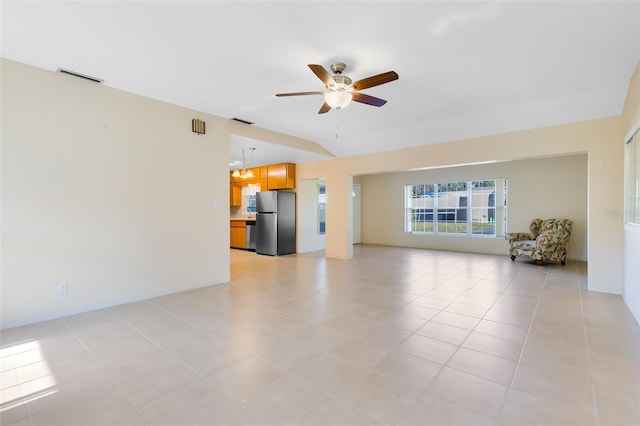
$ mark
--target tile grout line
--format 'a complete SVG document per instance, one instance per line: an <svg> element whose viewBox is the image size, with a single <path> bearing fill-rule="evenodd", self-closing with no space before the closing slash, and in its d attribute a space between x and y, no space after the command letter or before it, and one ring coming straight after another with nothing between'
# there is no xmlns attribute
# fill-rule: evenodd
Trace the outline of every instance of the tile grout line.
<svg viewBox="0 0 640 426"><path fill-rule="evenodd" d="M584 313L584 308L582 291L579 278L578 271L576 271L576 275L580 307L582 328L585 341L585 349L587 357L587 361L589 374L589 378L591 382L591 389L593 402L594 414L596 421L596 425L599 426L600 424L600 420L598 410L598 406L597 397L595 389L595 384L593 378L593 374L591 358L591 353L589 347L589 340L587 331Z"/></svg>
<svg viewBox="0 0 640 426"><path fill-rule="evenodd" d="M218 387L210 383L208 378L191 367L156 342L128 321L120 316L116 312L112 312L113 315L125 324L130 327L159 349L176 361L176 362L192 372L202 380L212 385L214 388L219 389ZM204 333L220 339L226 341L220 337L199 328L174 315L174 314L147 301L143 302L156 309L166 312L172 316ZM289 377L293 377L299 380L297 377L266 361L254 355L247 353L249 357L254 358L266 363L272 367L280 371ZM245 405L245 401L233 399L225 394L226 397L237 402L243 409L252 414L258 416ZM268 385L264 385L253 392L247 399L256 394ZM138 412L140 412L137 405L132 403ZM228 368L241 362L242 360L230 365ZM152 425L149 421L146 422ZM153 399L148 402L154 401ZM145 420L147 419L143 416Z"/></svg>
<svg viewBox="0 0 640 426"><path fill-rule="evenodd" d="M131 405L146 423L146 424L151 425L151 422L147 418L140 410L137 405L130 399L128 395L124 390L117 382L101 362L97 359L92 351L87 347L83 341L68 324L65 318L61 318L62 321L65 327L79 343L82 347L91 357L97 364L102 372L107 376L110 381L120 392L123 396ZM111 309L106 309L109 311Z"/></svg>
<svg viewBox="0 0 640 426"><path fill-rule="evenodd" d="M260 361L281 372L287 377L294 379L311 387L326 396L350 407L360 413L367 415L356 407L332 394L327 392L308 381L275 365L268 360L262 357L241 351L246 353L249 357ZM168 354L177 361L195 373L209 384L209 379L191 368L155 342L128 322L120 317L114 311L114 315L126 324L139 333L156 346ZM153 307L165 312L179 320L210 336L220 339L227 342L225 339L195 325L188 322L182 318L162 307L148 303ZM259 414L252 411L245 405L245 401L226 396L229 398L236 401L242 408L250 413L259 417ZM267 384L254 390L251 394L246 397L247 400L259 393L262 389L268 386ZM309 418L322 408L322 406L305 416L304 420ZM337 357L330 353L318 350L320 353L340 359L342 358ZM243 361L242 359L224 368L229 368ZM343 359L342 361L355 366L359 365ZM370 374L377 374L373 370L367 369ZM283 337L289 339L289 337L283 335ZM212 384L217 390L219 388Z"/></svg>
<svg viewBox="0 0 640 426"><path fill-rule="evenodd" d="M12 408L22 405L24 406L28 421L29 425L33 425L31 413L29 409L29 399L25 397L23 390L23 383L19 376L17 372L17 368L22 368L20 367L16 367L13 359L13 355L10 350L9 357L11 360L12 367L11 369L14 373L18 381L17 387L18 386L20 393L19 400L14 403L15 407L10 407ZM16 342L14 343L8 343L6 346L17 344L21 342ZM5 345L2 346L5 347Z"/></svg>
<svg viewBox="0 0 640 426"><path fill-rule="evenodd" d="M593 373L592 362L596 363L595 353L589 352L589 342L586 337L598 337L593 333L587 336L587 332L592 329L586 325L587 319L584 312L591 312L589 308L591 300L585 289L584 295L579 279L585 271L573 269L569 271L560 270L547 266L543 270L540 267L530 268L526 265L524 267L514 268L513 271L517 271L514 275L504 276L506 282L510 283L499 292L500 296L514 296L512 300L511 297L505 297L511 304L505 304L504 308L514 308L504 311L522 312L526 311L529 318L528 324L523 321L527 317L523 314L523 318L513 318L516 324L504 323L495 319L486 319L490 312L496 305L501 298L496 299L486 311L479 321L489 321L512 326L519 327L521 330L514 330L505 329L504 332L498 331L505 336L511 336L512 339L495 335L487 334L487 336L516 341L514 337L522 340L519 352L515 345L508 353L512 357L517 359L508 358L515 364L513 374L510 380L504 380L510 384L502 385L507 388L502 403L502 408L496 407L500 410L497 415L488 415L449 400L443 397L428 393L429 384L421 391L416 393L422 395L426 393L434 398L442 401L446 401L462 409L470 411L493 420L498 423L505 420L505 411L506 403L509 399L509 395L513 396L513 392L517 392L518 388L512 388L516 377L519 371L522 371L521 367L528 367L529 361L533 362L533 358L523 365L524 356L524 352L528 344L531 349L538 348L536 336L536 332L532 335L534 320L545 319L548 306L546 302L550 301L563 294L562 290L570 286L572 281L575 282L572 278L577 278L578 282L578 288L581 318L583 331L585 339L585 348L587 351L588 370L592 380L591 387L592 394L596 411L596 423L601 425L601 421L597 416L597 405L595 383L593 383ZM342 407L338 407L334 404L344 405L344 409L354 410L355 413L359 413L370 417L374 419L380 419L377 415L373 416L367 413L371 412L369 409L350 397L346 398L344 393L338 389L338 386L327 387L319 388L299 374L303 369L290 369L291 363L282 364L277 358L270 356L271 352L268 352L266 356L283 367L278 367L262 357L264 355L253 355L245 351L241 345L238 350L247 353L253 358L262 362L282 372L286 376L281 376L281 380L285 380L287 377L292 378L299 382L305 383L311 388L318 390L320 394L327 397L323 399L321 404L317 404L312 407L308 407L304 414L304 419L300 420L301 423L310 422L316 420L330 412L340 408L338 411L342 412ZM285 281L279 282L271 282L266 286L255 287L255 283L249 290L257 288L260 292L257 298L251 297L249 299L255 302L255 307L263 307L270 312L277 312L287 317L285 318L294 320L299 317L295 314L291 314L286 304L304 300L313 296L305 292L299 294L294 291L288 291L288 287L295 286L301 286L305 284L304 279L295 279L288 277ZM133 330L146 340L150 341L154 346L159 347L162 351L167 353L174 359L188 368L187 363L195 368L200 368L200 363L195 364L180 354L182 353L174 350L172 345L161 345L155 341L162 342L163 330L159 329L159 334L155 333L156 328L146 329L146 322L140 322L140 314L144 313L144 305L140 305L140 312L132 310L133 316L128 315L128 311L124 310L118 310L117 307L107 308L107 310L115 319ZM220 335L214 333L218 328L212 328L213 332L200 327L207 327L207 323L199 317L193 317L189 315L187 311L183 311L179 305L169 303L165 305L158 301L157 304L152 300L145 301L149 307L155 308L160 312L167 314L166 320L171 322L171 317L175 318L182 323L186 324L190 327L203 333L203 337L206 335L210 336L230 344L235 333L220 333ZM82 347L93 359L103 372L110 379L104 381L105 385L110 382L114 384L121 393L137 411L141 421L145 421L150 423L140 411L136 405L132 403L124 392L107 372L102 364L96 358L97 355L104 361L104 365L109 366L109 359L101 356L101 351L93 347L90 341L85 336L83 341L79 336L84 336L82 328L76 328L74 321L66 321L62 318L64 325L74 338L80 343ZM322 347L329 348L325 345L317 346L313 344L306 344L310 340L305 340L305 345L318 350L318 351L344 363L364 369L369 374L374 374L377 376L383 377L387 380L398 383L406 383L399 377L388 375L382 370L373 370L373 367L366 367L356 361L360 359L352 360L345 358L328 351L331 349L319 349ZM398 350L403 341L417 334L424 325L412 330L409 326L403 327L392 327L389 331L400 330L405 337L398 343L390 344L391 350ZM295 340L288 327L283 328L277 331L275 327L279 322L275 321L273 327L265 325L266 328L258 327L253 330L265 330L266 332L278 334L287 340ZM370 298L371 301L370 306L377 306L376 301L380 300L387 295L387 290L391 288L386 281L377 284L379 289L383 289L378 292L374 293L374 297ZM411 297L410 301L405 300L392 308L379 308L394 313L398 313L398 309L411 303L420 297L437 288L427 290L419 296ZM383 416L385 419L384 424L395 424L403 419L408 414L404 411L395 410L393 417ZM446 311L447 307L452 305L464 295L474 290L474 287L468 287L463 293L458 295L454 300L447 301L447 305L437 310L438 314ZM445 323L439 323L431 318L429 320L418 318L428 324L431 322L468 331L469 334L473 333L486 334L476 331L477 325L470 330ZM260 414L246 408L242 402L245 398L237 398L231 397L231 401L235 403L240 402L237 408L242 408L243 412L254 414ZM274 308L273 299L282 296L286 298L286 303L278 308ZM377 333L371 334L365 329L362 333L352 335L367 339ZM441 365L439 370L428 383L432 383L440 374L442 370L451 359L451 357L445 363ZM454 355L470 337L468 335L461 340L461 343L455 345ZM247 299L248 293L240 293L231 297L240 300ZM40 415L40 411L36 411L33 422L28 412L28 423L34 424ZM242 361L234 361L233 363L217 369L214 371L221 371L234 365ZM211 375L216 373L199 374L196 372L197 376L201 376L208 382ZM394 281L395 288L401 289L403 281L400 277L398 281ZM366 286L354 282L357 286L356 291L366 291ZM357 316L352 317L372 324L375 322L367 318L363 315L364 319ZM472 373L468 373L463 370L459 370L476 377L493 382L494 381ZM454 283L457 291L462 289L466 284ZM549 400L544 407L550 407L555 405L554 400ZM553 304L550 308L562 310L562 305ZM316 325L323 326L325 322L309 320ZM355 298L355 292L345 292L351 299ZM183 388L172 387L171 392L172 394ZM270 388L266 386L261 388L265 393L269 393ZM376 340L386 340L385 334L383 333ZM220 306L220 312L228 313L229 307L225 310ZM436 340L441 341L438 337L423 336ZM273 289L273 297L269 295L268 289ZM93 348L94 354L85 345L85 341L88 346ZM415 401L410 408L415 410L416 406ZM185 362L179 361L178 356L184 358ZM452 312L452 314L470 316L460 313ZM186 320L190 318L195 318L192 323ZM437 287L444 287L448 284L444 283ZM399 318L401 322L396 324L406 324L401 320L404 318ZM78 334L71 330L72 325ZM213 385L212 390L216 388L219 390L219 387ZM535 396L541 396L537 393L531 393ZM511 321L510 317L503 318L504 319ZM147 330L146 334L140 331L140 330ZM360 384L357 389L363 390ZM408 317L414 316L400 313ZM502 358L506 358L503 356L493 355ZM479 350L480 353L489 353ZM413 355L419 358L423 358L418 355ZM497 266L493 269L497 272ZM347 315L346 311L341 315ZM131 413L134 417L136 412ZM178 354L174 357L172 353ZM443 342L451 344L450 342L442 341ZM355 387L350 386L350 388L356 389ZM527 390L522 392L530 393ZM347 401L354 401L352 404ZM519 281L517 276L521 276ZM345 316L345 320L350 319ZM298 374L293 373L298 370ZM243 308L239 311L244 312ZM295 360L300 359L296 356ZM534 271L540 271L536 274ZM476 315L472 318L478 318ZM412 321L407 324L413 324ZM578 336L581 334L578 330ZM456 370L454 367L448 367ZM114 377L117 377L116 371ZM326 392L322 389L328 389ZM232 287L228 286L227 290ZM482 297L481 293L478 297ZM384 320L380 323L384 324ZM342 389L342 385L338 385ZM135 398L135 394L131 395ZM605 408L601 407L601 411ZM220 293L225 295L225 292ZM542 303L544 298L545 303ZM539 321L535 324L539 324ZM324 381L319 383L325 383ZM526 387L521 389L527 389Z"/></svg>
<svg viewBox="0 0 640 426"><path fill-rule="evenodd" d="M464 343L475 330L477 323L472 330L468 330L470 333L460 344L456 345L457 349L453 353L442 366L440 370L433 378L428 384L434 383L441 374L445 367L479 378L483 380L486 380L490 382L498 385L507 387L507 396L511 386L506 386L502 384L486 378L452 367L447 365L449 361L453 358L460 348L462 348ZM504 405L506 401L506 396L502 403L501 413L495 419L490 416L471 408L462 406L458 402L449 400L438 395L435 395L429 392L428 389L429 386L427 385L418 398L426 393L427 393L432 397L437 398L450 403L457 406L470 411L487 418L499 421L502 415L502 410L504 409ZM444 307L439 312L445 312L446 307L450 305L456 301L460 296L461 298L464 293L458 297L450 302ZM498 297L492 304L487 311L487 312L496 304L499 299ZM509 286L508 286L500 292L501 297L504 294ZM441 324L448 325L452 327L463 329L463 328L450 325L451 324L438 323ZM488 355L492 355L488 353L481 351L476 351L480 353L484 353ZM541 290L536 306L542 294L542 290ZM545 277L545 282L548 275L548 268ZM505 358L494 355L493 356L503 359L507 359ZM518 275L516 274L511 280L510 283ZM485 313L478 323L484 319ZM530 321L529 328L534 320L533 319ZM432 339L444 342L440 339L432 338ZM524 342L521 349L521 354L524 347ZM516 363L516 369L517 371L517 366L519 362L519 359ZM515 369L513 374L512 381L515 376ZM412 336L418 333L416 332L412 333ZM467 291L474 287L472 285ZM522 267L518 273L524 269ZM477 332L481 334L485 334L486 333ZM505 340L511 340L510 338ZM491 336L494 337L499 337L497 336ZM461 313L457 315L462 315ZM450 344L450 342L445 342ZM431 320L427 321L430 322Z"/></svg>
<svg viewBox="0 0 640 426"><path fill-rule="evenodd" d="M504 414L504 407L506 403L506 399L512 391L514 382L520 368L521 362L526 345L528 341L529 337L538 309L541 300L547 285L548 280L550 271L548 266L546 266L546 271L544 280L542 288L540 290L532 316L524 338L518 359L516 362L516 367L508 387L507 396L504 401L500 416L498 420L502 418Z"/></svg>

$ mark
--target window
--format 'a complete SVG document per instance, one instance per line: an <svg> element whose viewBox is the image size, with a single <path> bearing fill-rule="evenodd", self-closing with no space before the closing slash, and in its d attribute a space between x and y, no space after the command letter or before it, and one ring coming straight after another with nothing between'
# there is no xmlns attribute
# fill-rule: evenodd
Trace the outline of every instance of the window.
<svg viewBox="0 0 640 426"><path fill-rule="evenodd" d="M628 224L640 225L640 129L638 129L625 145L625 165L624 169L625 173L625 222Z"/></svg>
<svg viewBox="0 0 640 426"><path fill-rule="evenodd" d="M260 191L260 185L250 185L242 186L242 205L245 212L250 213L256 213L256 193Z"/></svg>
<svg viewBox="0 0 640 426"><path fill-rule="evenodd" d="M326 221L325 217L326 203L326 190L324 181L320 181L318 184L318 234L321 235L325 234L326 230Z"/></svg>
<svg viewBox="0 0 640 426"><path fill-rule="evenodd" d="M431 183L405 186L405 232L412 233L430 233L434 234L502 237L506 230L506 180L502 179L492 180L464 181L440 183Z"/></svg>
<svg viewBox="0 0 640 426"><path fill-rule="evenodd" d="M471 233L475 235L496 235L495 223L496 221L496 209L495 205L496 191L496 180L490 180L488 181L475 181L471 182Z"/></svg>

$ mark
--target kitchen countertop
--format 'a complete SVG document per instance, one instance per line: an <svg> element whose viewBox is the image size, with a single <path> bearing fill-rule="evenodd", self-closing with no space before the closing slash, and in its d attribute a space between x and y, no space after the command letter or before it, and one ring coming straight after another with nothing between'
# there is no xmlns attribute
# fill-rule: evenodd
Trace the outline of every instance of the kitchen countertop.
<svg viewBox="0 0 640 426"><path fill-rule="evenodd" d="M257 219L254 217L243 217L245 218L237 217L231 217L230 220L233 221L254 221Z"/></svg>

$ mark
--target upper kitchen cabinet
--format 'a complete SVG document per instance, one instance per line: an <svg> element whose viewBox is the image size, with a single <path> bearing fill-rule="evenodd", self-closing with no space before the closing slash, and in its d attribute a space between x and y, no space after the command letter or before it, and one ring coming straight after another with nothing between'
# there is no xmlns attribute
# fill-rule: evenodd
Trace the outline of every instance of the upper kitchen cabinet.
<svg viewBox="0 0 640 426"><path fill-rule="evenodd" d="M241 191L241 188L247 186L259 186L259 191L266 191L268 183L268 169L267 165L262 167L257 167L246 170L247 174L250 170L254 176L250 178L236 177L233 176L233 172L230 172L231 194L232 192L231 202L231 206L239 206L237 198L234 198L234 191Z"/></svg>
<svg viewBox="0 0 640 426"><path fill-rule="evenodd" d="M296 181L295 164L289 163L283 163L281 164L269 165L267 170L268 174L268 190L287 189L295 189L296 185Z"/></svg>
<svg viewBox="0 0 640 426"><path fill-rule="evenodd" d="M237 199L233 199L233 191L246 186L253 185L259 185L259 190L262 191L282 189L295 189L296 183L296 168L295 164L289 163L282 163L271 165L246 169L247 172L251 171L254 174L252 178L233 177L230 173L231 191L232 196L231 201L231 206L237 206Z"/></svg>
<svg viewBox="0 0 640 426"><path fill-rule="evenodd" d="M242 187L234 184L230 184L230 206L237 207L242 205Z"/></svg>
<svg viewBox="0 0 640 426"><path fill-rule="evenodd" d="M263 167L246 168L247 175L250 171L253 177L249 178L237 177L233 177L231 174L231 182L238 184L242 184L248 181L254 182L252 181L258 181L263 179L267 179L268 173L268 166L261 166Z"/></svg>

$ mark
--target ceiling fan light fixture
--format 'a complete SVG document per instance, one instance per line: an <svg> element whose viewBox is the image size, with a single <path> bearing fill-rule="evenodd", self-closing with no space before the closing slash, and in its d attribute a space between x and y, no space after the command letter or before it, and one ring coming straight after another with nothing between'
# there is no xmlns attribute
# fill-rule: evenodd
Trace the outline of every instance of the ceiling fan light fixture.
<svg viewBox="0 0 640 426"><path fill-rule="evenodd" d="M380 107L386 104L386 100L362 93L359 91L390 82L399 79L398 74L394 71L390 71L380 74L375 75L353 82L350 77L342 74L347 65L339 62L331 65L331 70L335 75L331 75L322 65L314 64L308 64L308 66L315 75L324 83L326 90L323 92L319 91L315 91L288 93L276 93L277 97L292 96L323 95L324 101L317 114L324 114L334 109L339 110L347 107L352 101L363 104Z"/></svg>
<svg viewBox="0 0 640 426"><path fill-rule="evenodd" d="M351 103L352 99L352 93L345 91L329 91L324 94L325 102L334 109L338 110L342 109L346 107Z"/></svg>

